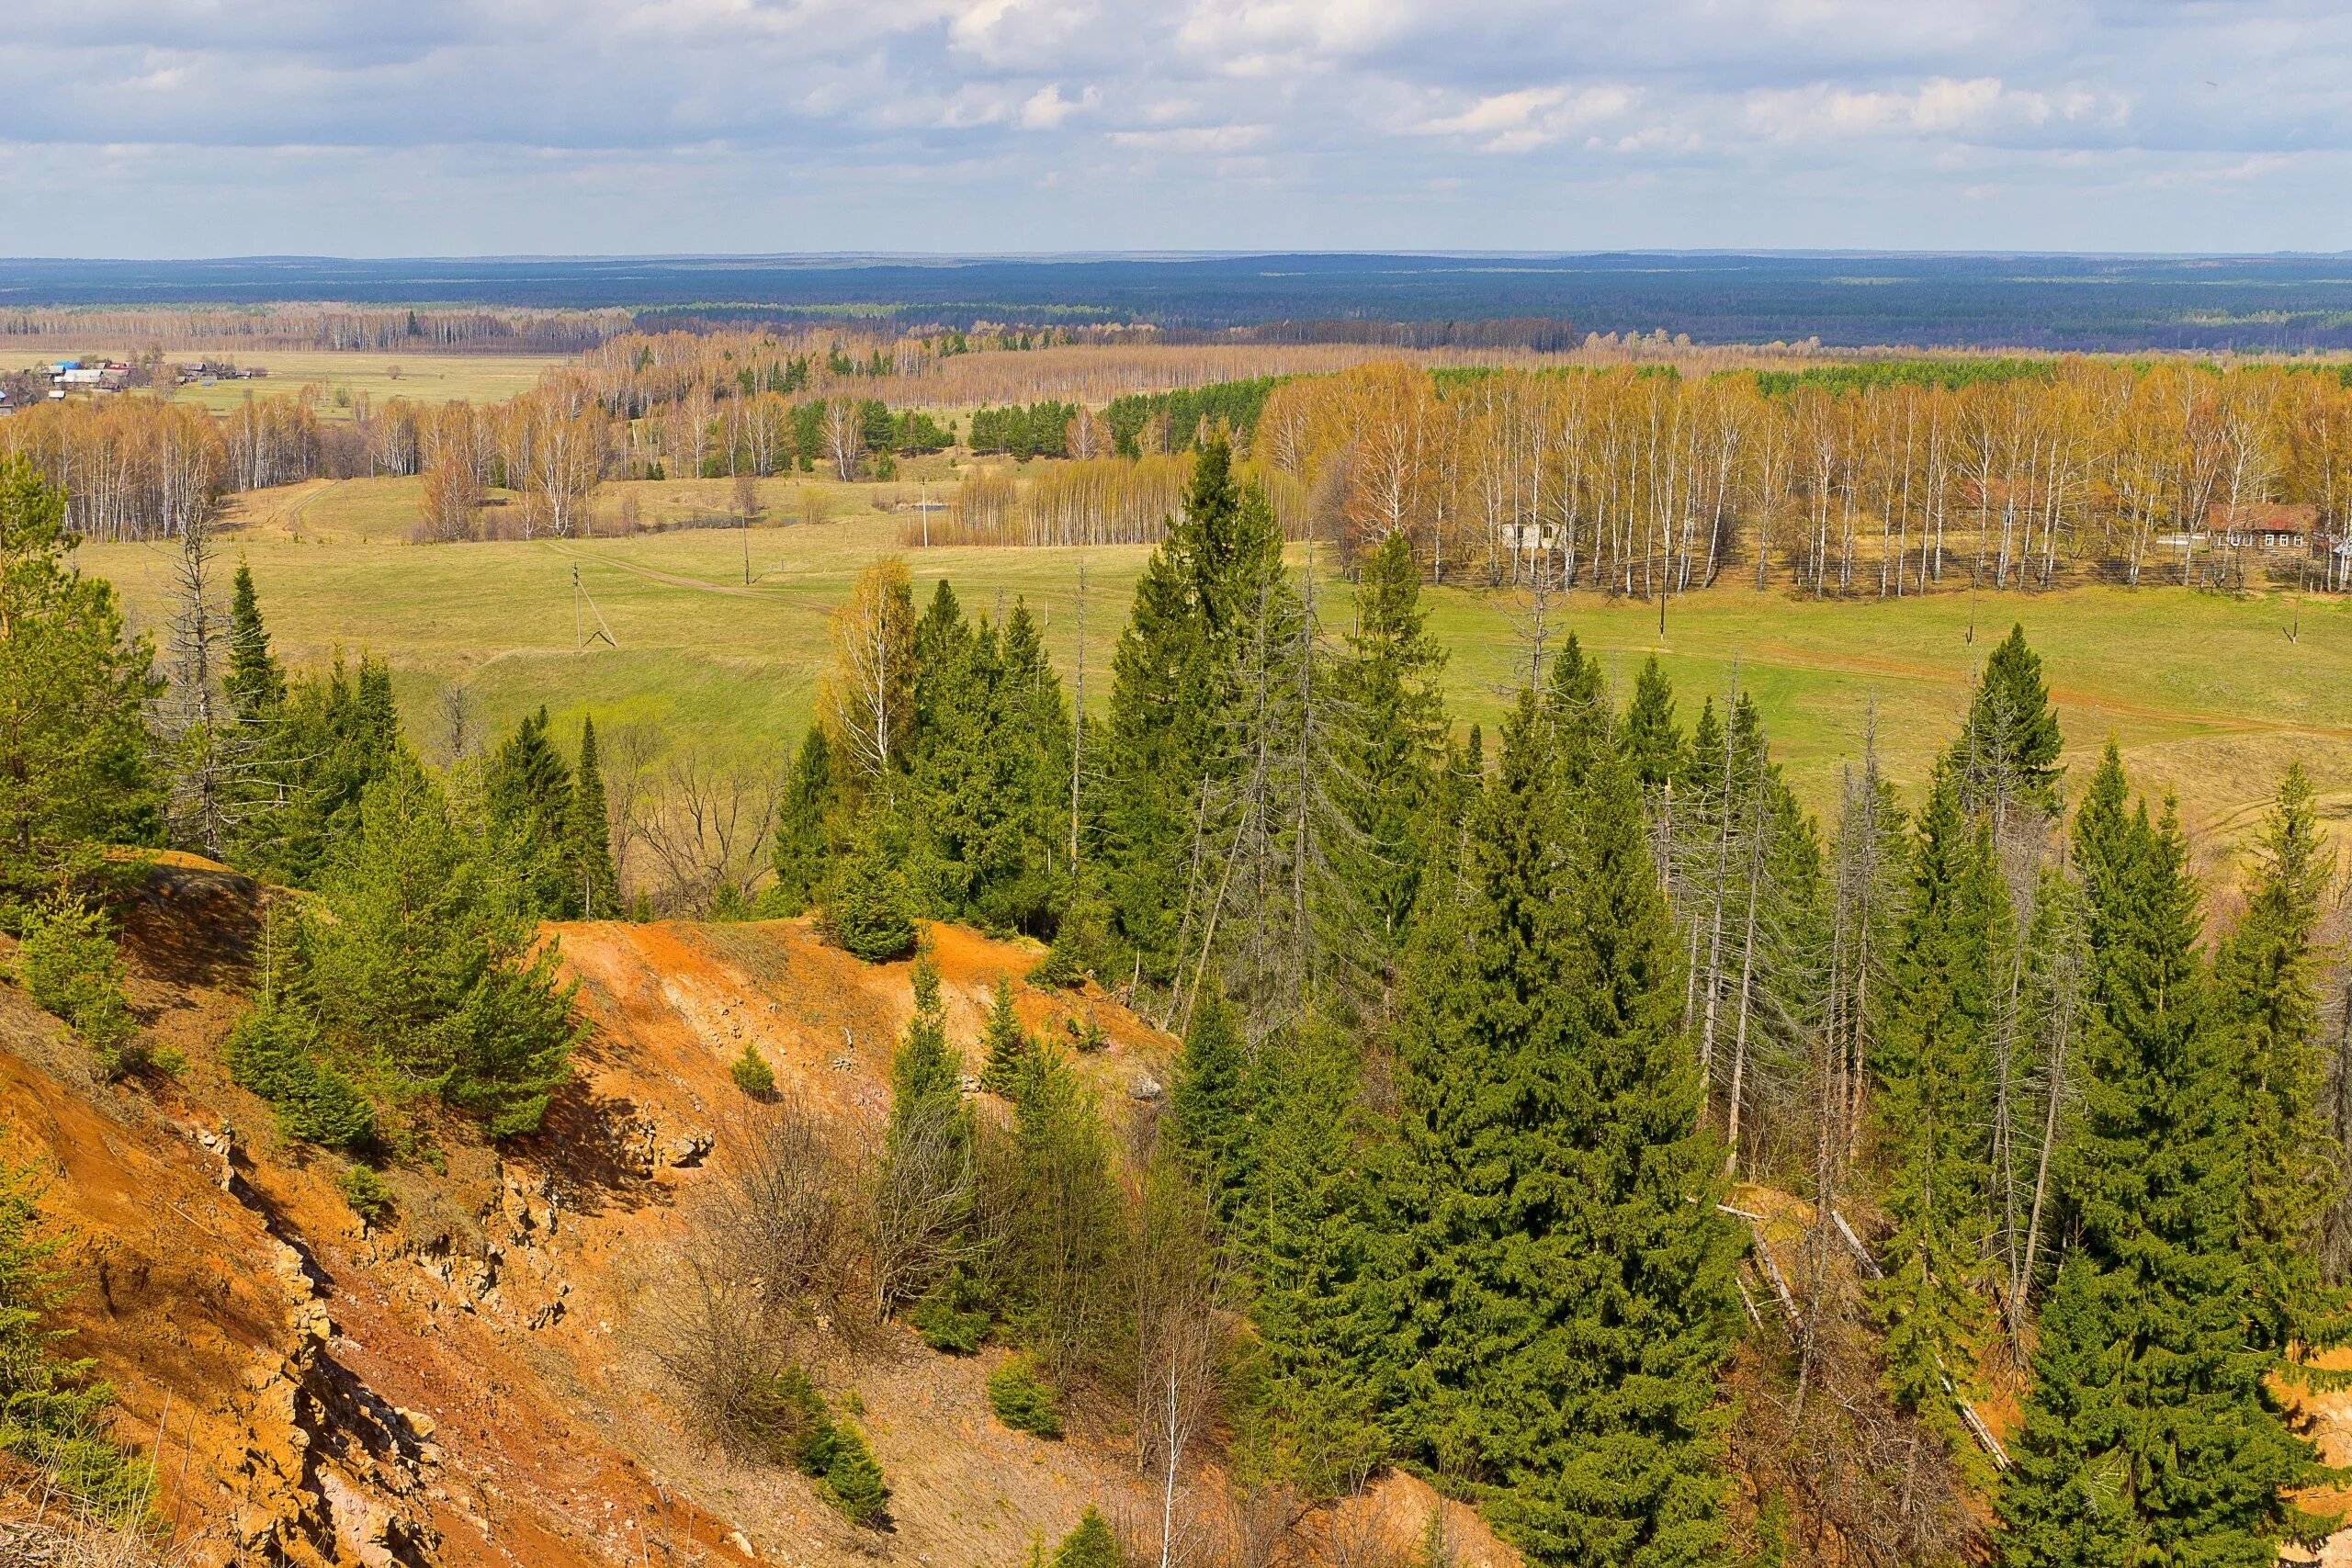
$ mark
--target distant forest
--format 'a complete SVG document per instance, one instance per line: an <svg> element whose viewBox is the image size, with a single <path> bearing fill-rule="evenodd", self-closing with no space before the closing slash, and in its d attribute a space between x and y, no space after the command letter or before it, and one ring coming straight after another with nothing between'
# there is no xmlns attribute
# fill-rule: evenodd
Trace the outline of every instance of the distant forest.
<svg viewBox="0 0 2352 1568"><path fill-rule="evenodd" d="M285 257L189 261L0 260L0 309L330 302L377 306L442 305L611 312L645 330L690 324L829 321L886 329L968 329L982 322L1030 327L1141 323L1176 336L1234 333L1295 341L1387 341L1411 348L1507 343L1539 349L1565 346L1569 334L1663 332L1710 344L1819 341L1824 346L1998 346L2077 352L2352 350L2352 258L2338 256L2121 256L1842 254L1626 253L1565 256L1321 254L1091 256L1026 258L870 257L482 258L392 261Z"/></svg>

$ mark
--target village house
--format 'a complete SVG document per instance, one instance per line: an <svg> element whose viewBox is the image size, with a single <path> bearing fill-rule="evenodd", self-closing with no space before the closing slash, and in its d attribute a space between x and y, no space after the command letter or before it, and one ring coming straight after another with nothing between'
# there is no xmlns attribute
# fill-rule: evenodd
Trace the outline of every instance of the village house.
<svg viewBox="0 0 2352 1568"><path fill-rule="evenodd" d="M2319 529L2318 508L2311 503L2215 503L2207 510L2206 533L2215 546L2236 549L2301 552L2310 547Z"/></svg>

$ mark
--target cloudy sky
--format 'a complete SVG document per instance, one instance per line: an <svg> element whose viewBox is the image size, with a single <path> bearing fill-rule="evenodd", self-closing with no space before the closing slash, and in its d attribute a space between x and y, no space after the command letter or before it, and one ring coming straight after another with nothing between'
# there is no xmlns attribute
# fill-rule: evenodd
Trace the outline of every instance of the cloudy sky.
<svg viewBox="0 0 2352 1568"><path fill-rule="evenodd" d="M0 254L117 256L1310 248L1446 250L1742 247L2225 251L2352 249L2352 9L2328 0L0 0Z"/></svg>

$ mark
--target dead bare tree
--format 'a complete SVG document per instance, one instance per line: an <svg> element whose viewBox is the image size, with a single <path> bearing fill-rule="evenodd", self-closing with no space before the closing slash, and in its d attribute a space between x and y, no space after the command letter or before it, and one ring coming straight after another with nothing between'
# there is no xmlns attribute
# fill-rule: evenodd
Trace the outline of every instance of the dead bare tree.
<svg viewBox="0 0 2352 1568"><path fill-rule="evenodd" d="M766 869L768 839L781 789L773 771L719 758L697 745L669 755L645 796L636 804L633 837L651 863L656 905L705 914L716 907L749 905L753 886Z"/></svg>

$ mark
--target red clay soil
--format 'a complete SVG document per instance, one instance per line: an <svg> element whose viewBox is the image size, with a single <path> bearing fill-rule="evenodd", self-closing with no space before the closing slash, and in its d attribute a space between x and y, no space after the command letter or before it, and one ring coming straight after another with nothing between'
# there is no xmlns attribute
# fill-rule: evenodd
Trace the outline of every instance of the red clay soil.
<svg viewBox="0 0 2352 1568"><path fill-rule="evenodd" d="M820 1359L819 1382L857 1416L893 1489L888 1531L847 1527L797 1474L726 1460L684 1425L650 1342L681 1213L753 1111L727 1071L748 1042L854 1153L886 1113L888 1060L911 1010L909 964L861 964L796 921L723 926L571 924L552 928L593 1032L541 1133L495 1151L453 1125L430 1128L441 1162L388 1170L397 1215L371 1230L339 1196L340 1159L277 1140L267 1107L230 1082L219 1058L261 929L262 890L222 868L180 857L154 868L123 921L134 1003L151 1043L185 1059L178 1075L99 1082L85 1051L9 983L0 982L0 1148L49 1176L44 1212L67 1235L74 1354L92 1356L119 1398L119 1437L156 1456L157 1507L190 1562L488 1565L1016 1563L1065 1532L1090 1503L1144 1529L1159 1517L1116 1409L1079 1411L1065 1441L1047 1443L1005 1428L989 1411L983 1382L1002 1354L943 1358L897 1325L870 1331ZM971 1055L999 976L1011 977L1025 1024L1072 1042L1090 1025L1107 1043L1074 1059L1115 1122L1151 1113L1172 1043L1098 990L1038 992L1020 984L1039 950L942 927L932 932L954 1038ZM1330 1536L1418 1538L1436 1499L1400 1477L1326 1523ZM1449 1509L1447 1537L1464 1563L1509 1561L1467 1511ZM1213 1462L1189 1483L1200 1513L1221 1490Z"/></svg>

